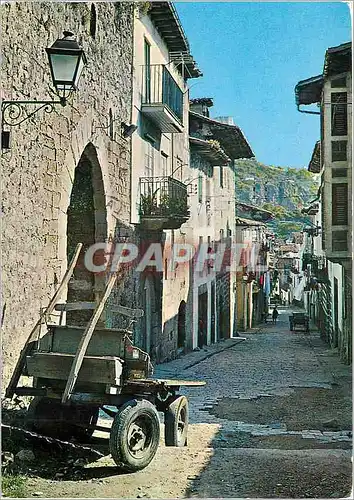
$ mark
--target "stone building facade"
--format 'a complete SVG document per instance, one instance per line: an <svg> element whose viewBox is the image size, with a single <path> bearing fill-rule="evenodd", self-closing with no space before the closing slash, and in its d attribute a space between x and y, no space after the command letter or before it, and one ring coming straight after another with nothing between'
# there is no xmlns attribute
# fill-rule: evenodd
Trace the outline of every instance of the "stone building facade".
<svg viewBox="0 0 354 500"><path fill-rule="evenodd" d="M41 308L46 307L64 273L75 244L82 240L84 247L68 291L69 298L85 300L98 299L105 283L105 277L89 275L82 266L84 251L92 243L105 241L119 233L119 228L130 224L130 170L131 140L122 137L120 127L121 122L131 123L133 36L133 4L124 2L70 3L14 2L2 5L1 27L3 60L2 73L2 98L9 100L51 100L56 98L53 92L45 47L49 46L67 30L74 32L87 57L88 64L83 71L78 88L65 107L57 106L51 114L42 110L18 126L9 128L11 135L11 150L2 152L2 252L2 312L4 380L8 380L25 340L38 319ZM83 322L85 318L75 317L71 320L77 323Z"/></svg>
<svg viewBox="0 0 354 500"><path fill-rule="evenodd" d="M352 191L352 45L349 41L336 47L327 48L322 74L298 82L295 88L295 96L299 111L318 114L320 119L320 140L316 143L309 167L310 171L320 174L321 180L318 199L320 205L321 253L315 256L315 260L323 253L327 261L321 269L320 302L320 315L323 319L323 335L333 348L338 348L341 358L348 363L352 361L352 236L353 226ZM300 106L318 104L320 111L300 109Z"/></svg>
<svg viewBox="0 0 354 500"><path fill-rule="evenodd" d="M236 272L233 268L234 245L236 241L236 209L235 160L241 158L252 158L254 154L241 129L233 123L232 118L215 119L210 117L210 109L214 105L211 98L191 99L190 112L190 162L192 177L190 194L191 218L185 226L191 240L197 250L197 255L191 271L191 291L189 297L188 307L192 312L192 330L189 342L193 348L216 342L220 339L232 337L236 334ZM210 260L201 271L198 264L199 256L204 244L210 253Z"/></svg>
<svg viewBox="0 0 354 500"><path fill-rule="evenodd" d="M186 306L189 288L189 263L178 266L172 255L174 245L187 243L184 228L190 214L186 179L190 177L190 165L188 136L189 132L189 80L202 76L190 53L189 45L173 5L167 2L152 2L146 12L142 11L134 18L134 50L132 120L138 127L132 138L131 221L135 228L143 256L151 243L161 251L162 267L152 265L142 270L137 267L134 274L136 287L139 291L137 305L145 311L145 316L135 325L135 342L142 348L150 352L153 361L162 362L175 357L189 323ZM154 254L157 263L159 257Z"/></svg>

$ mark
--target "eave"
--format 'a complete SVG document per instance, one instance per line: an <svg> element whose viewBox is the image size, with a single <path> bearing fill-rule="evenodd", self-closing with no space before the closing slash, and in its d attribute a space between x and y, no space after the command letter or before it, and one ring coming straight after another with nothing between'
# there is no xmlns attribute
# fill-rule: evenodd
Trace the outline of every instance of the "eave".
<svg viewBox="0 0 354 500"><path fill-rule="evenodd" d="M220 166L230 164L231 160L225 153L222 149L217 148L212 144L208 141L190 136L189 140L192 152L196 152L202 156L213 166Z"/></svg>
<svg viewBox="0 0 354 500"><path fill-rule="evenodd" d="M297 105L307 105L321 102L321 97L323 85L323 80L324 80L322 75L317 75L319 76L312 77L305 80L299 81L295 87L295 99Z"/></svg>
<svg viewBox="0 0 354 500"><path fill-rule="evenodd" d="M264 222L274 219L274 215L270 212L266 210L241 202L236 202L236 206L241 208L241 211L250 215L253 220ZM236 211L237 213L237 208Z"/></svg>
<svg viewBox="0 0 354 500"><path fill-rule="evenodd" d="M351 53L351 42L347 42L338 46L327 49L325 57L324 67L323 74L327 77L346 72L351 71L352 56Z"/></svg>
<svg viewBox="0 0 354 500"><path fill-rule="evenodd" d="M236 217L236 226L255 227L266 227L266 224L262 222L258 221L253 220L255 219L250 219L238 217Z"/></svg>
<svg viewBox="0 0 354 500"><path fill-rule="evenodd" d="M165 42L169 51L170 57L170 61L174 61L178 67L179 64L180 54L183 54L183 63L186 71L184 75L186 79L191 78L196 78L202 76L201 72L197 67L197 65L190 53L190 47L182 26L178 15L172 2L162 2L154 1L150 3L150 7L148 14L155 27L159 34Z"/></svg>
<svg viewBox="0 0 354 500"><path fill-rule="evenodd" d="M320 173L321 169L321 141L317 141L314 148L311 159L308 166L308 171L312 172L313 173Z"/></svg>
<svg viewBox="0 0 354 500"><path fill-rule="evenodd" d="M194 121L198 121L206 123L209 125L212 135L212 139L217 140L220 144L225 152L231 159L250 158L254 158L254 154L242 131L238 126L225 124L204 116L191 110L189 113L190 119L190 123Z"/></svg>

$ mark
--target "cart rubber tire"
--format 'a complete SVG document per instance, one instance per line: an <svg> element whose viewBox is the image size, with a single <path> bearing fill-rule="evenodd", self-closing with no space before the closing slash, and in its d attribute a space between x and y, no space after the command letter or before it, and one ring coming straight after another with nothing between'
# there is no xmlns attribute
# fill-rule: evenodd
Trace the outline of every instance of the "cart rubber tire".
<svg viewBox="0 0 354 500"><path fill-rule="evenodd" d="M153 404L146 400L131 400L120 407L117 414L114 419L111 430L109 444L110 451L113 459L120 468L128 472L133 472L141 470L148 466L156 454L159 443L160 435L160 422L158 413Z"/></svg>
<svg viewBox="0 0 354 500"><path fill-rule="evenodd" d="M170 404L165 412L165 445L167 446L182 447L187 445L187 439L189 415L189 407L187 398L184 396L177 396Z"/></svg>
<svg viewBox="0 0 354 500"><path fill-rule="evenodd" d="M29 429L38 433L59 439L66 440L70 438L72 433L70 426L66 421L66 416L68 413L68 408L61 404L59 399L38 396L33 399L30 404L27 412L26 421L26 425Z"/></svg>

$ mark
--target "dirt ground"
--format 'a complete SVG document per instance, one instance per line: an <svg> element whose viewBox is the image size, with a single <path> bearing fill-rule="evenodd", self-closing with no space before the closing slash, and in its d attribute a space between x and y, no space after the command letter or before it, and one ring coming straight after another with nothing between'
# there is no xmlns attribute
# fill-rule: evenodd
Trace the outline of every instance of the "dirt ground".
<svg viewBox="0 0 354 500"><path fill-rule="evenodd" d="M170 498L193 497L218 497L222 491L223 497L269 497L312 498L318 496L322 498L340 498L348 495L350 491L350 450L321 449L314 443L305 440L308 447L316 447L310 450L289 449L287 440L284 444L282 437L268 437L256 440L249 447L228 437L227 445L218 443L219 436L224 436L220 425L212 424L193 424L189 433L189 446L185 448L166 448L162 442L155 458L148 468L135 474L123 474L118 471L112 459L107 456L97 461L83 465L75 465L76 458L43 454L25 471L29 478L26 485L27 497L39 496L46 498L103 498ZM95 447L103 451L107 445L107 438L95 438Z"/></svg>
<svg viewBox="0 0 354 500"><path fill-rule="evenodd" d="M344 389L304 388L294 388L294 392L284 396L261 396L255 399L242 399L222 398L209 412L219 418L251 423L268 424L275 422L285 424L288 430L294 430L315 429L323 431L334 430L346 430L351 429L351 414L350 397L344 395Z"/></svg>
<svg viewBox="0 0 354 500"><path fill-rule="evenodd" d="M15 482L19 476L25 478L21 496L49 498L228 498L341 498L350 496L352 482L351 443L352 418L351 391L351 369L341 364L337 356L316 336L291 335L279 324L277 331L267 330L259 334L253 334L243 343L219 352L210 347L207 359L202 360L203 353L195 353L196 363L193 359L177 360L162 366L165 376L206 380L207 386L187 392L190 403L190 422L187 448L173 448L164 446L162 424L160 446L156 456L147 468L137 473L127 474L119 471L109 454L107 433L96 431L90 445L105 456L88 462L72 450L53 448L49 446L34 447L24 443L3 443L3 449L13 453L15 457L14 464L5 472L12 475ZM16 453L23 448L31 448L36 457L27 463L16 458ZM17 413L11 411L3 417L13 420ZM101 419L98 424L109 426L111 421Z"/></svg>

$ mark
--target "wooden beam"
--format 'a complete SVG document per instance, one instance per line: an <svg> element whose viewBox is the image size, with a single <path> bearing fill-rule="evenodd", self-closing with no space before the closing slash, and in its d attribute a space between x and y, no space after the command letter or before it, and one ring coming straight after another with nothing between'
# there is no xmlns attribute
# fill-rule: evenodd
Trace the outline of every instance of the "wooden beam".
<svg viewBox="0 0 354 500"><path fill-rule="evenodd" d="M33 342L31 343L34 336L38 334L40 327L43 322L48 320L55 307L57 301L58 301L67 285L72 275L82 248L82 243L78 243L71 261L67 270L58 288L46 309L42 312L38 321L30 333L22 350L9 384L6 390L5 397L8 398L12 398L16 387L25 365L26 358L33 346Z"/></svg>
<svg viewBox="0 0 354 500"><path fill-rule="evenodd" d="M55 310L58 311L65 311L86 310L94 310L96 306L96 302L75 302L73 303L68 303L58 304L55 306Z"/></svg>
<svg viewBox="0 0 354 500"><path fill-rule="evenodd" d="M95 302L75 302L73 303L68 303L58 304L55 306L55 310L60 311L64 311L87 310L93 310L97 307ZM133 318L140 318L144 315L144 311L141 309L134 309L119 305L117 305L110 307L110 312L115 312L128 317Z"/></svg>
<svg viewBox="0 0 354 500"><path fill-rule="evenodd" d="M90 320L83 334L74 359L62 398L62 403L66 403L70 397L74 387L83 361L84 356L93 333L96 325L100 317L118 276L116 272L110 276L106 286L105 291Z"/></svg>

